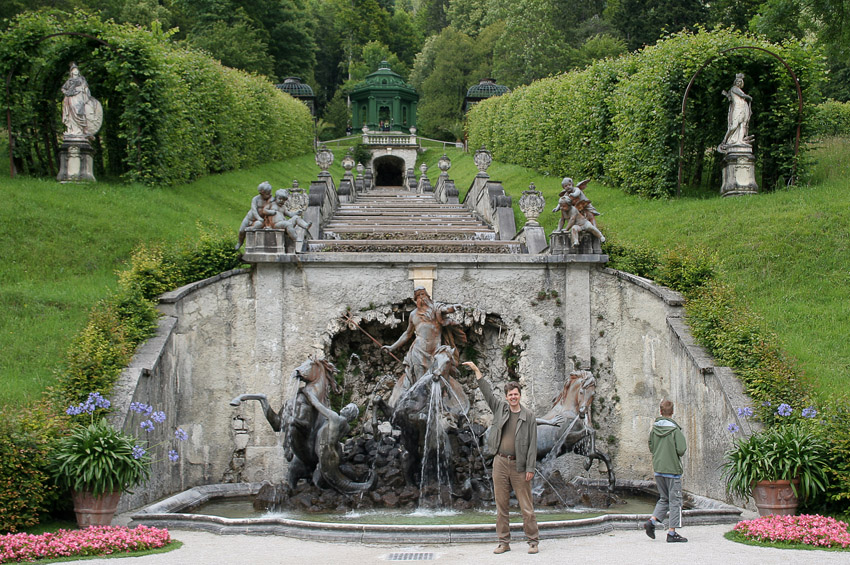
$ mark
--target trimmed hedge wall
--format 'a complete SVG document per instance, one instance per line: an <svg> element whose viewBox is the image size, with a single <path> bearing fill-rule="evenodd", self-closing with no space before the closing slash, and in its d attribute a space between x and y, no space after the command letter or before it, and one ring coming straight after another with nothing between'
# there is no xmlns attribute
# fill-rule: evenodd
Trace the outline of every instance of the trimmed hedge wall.
<svg viewBox="0 0 850 565"><path fill-rule="evenodd" d="M149 30L102 20L84 12L67 13L56 11L24 13L11 22L0 38L0 73L11 76L10 101L1 90L3 106L10 102L16 165L23 173L40 176L55 175L57 142L64 130L60 108L62 98L60 87L67 78L69 62L76 60L94 95L104 106L104 126L94 141L96 175L118 176L127 181L155 185L181 184L212 172L219 172L304 154L312 149L313 125L307 106L275 88L266 78L227 68L204 54L176 47L156 24ZM110 47L83 35L46 36L58 33L87 34L108 43Z"/></svg>
<svg viewBox="0 0 850 565"><path fill-rule="evenodd" d="M530 167L555 176L593 177L623 188L625 192L650 197L665 197L674 193L677 183L679 143L682 124L682 100L689 80L705 62L726 49L745 46L767 49L787 61L800 81L804 98L804 126L811 121L810 101L818 101L825 76L822 59L805 45L794 41L777 45L733 30L675 34L653 46L614 60L597 61L585 69L545 79L476 105L467 116L470 146L486 145L498 160ZM699 184L707 174L719 178L720 166L712 151L725 136L728 104L720 92L730 88L737 72L745 73L745 91L754 98L754 114L750 124L763 189L772 190L790 176L793 166L793 148L797 118L797 94L791 77L780 61L759 50L741 49L722 54L702 70L690 92L687 108L684 161L686 182ZM803 162L798 163L798 176L805 173ZM803 127L804 141L812 130Z"/></svg>

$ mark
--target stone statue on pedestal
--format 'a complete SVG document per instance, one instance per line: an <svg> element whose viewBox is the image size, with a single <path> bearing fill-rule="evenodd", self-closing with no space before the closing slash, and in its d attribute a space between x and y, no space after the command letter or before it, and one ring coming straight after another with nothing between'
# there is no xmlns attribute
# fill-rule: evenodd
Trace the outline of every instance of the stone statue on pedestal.
<svg viewBox="0 0 850 565"><path fill-rule="evenodd" d="M727 120L727 130L723 140L717 148L718 152L724 154L724 166L722 170L722 177L721 196L727 196L755 194L759 191L755 178L755 173L753 147L754 136L749 135L749 123L752 116L751 102L752 98L743 91L744 75L738 72L731 88L721 93L729 100Z"/></svg>
<svg viewBox="0 0 850 565"><path fill-rule="evenodd" d="M86 80L75 63L71 63L69 77L61 88L64 97L62 107L62 120L65 126L62 145L60 149L60 170L56 180L64 182L94 181L92 156L93 150L89 142L101 128L103 121L103 110L99 101L92 97Z"/></svg>

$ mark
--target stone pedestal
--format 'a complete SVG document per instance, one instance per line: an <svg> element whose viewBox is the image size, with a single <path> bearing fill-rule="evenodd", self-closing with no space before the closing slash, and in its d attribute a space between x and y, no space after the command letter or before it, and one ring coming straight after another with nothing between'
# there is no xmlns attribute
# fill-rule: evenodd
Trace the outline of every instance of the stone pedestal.
<svg viewBox="0 0 850 565"><path fill-rule="evenodd" d="M758 193L758 187L755 177L754 157L750 146L733 146L726 150L722 175L721 196L753 195Z"/></svg>
<svg viewBox="0 0 850 565"><path fill-rule="evenodd" d="M571 246L571 240L570 233L565 231L561 232L555 232L550 235L550 242L549 253L555 255L578 254L601 254L601 240L588 232L583 232L579 234L579 246Z"/></svg>
<svg viewBox="0 0 850 565"><path fill-rule="evenodd" d="M60 166L57 178L58 182L93 182L96 180L93 174L93 149L86 139L81 139L65 138L60 149Z"/></svg>

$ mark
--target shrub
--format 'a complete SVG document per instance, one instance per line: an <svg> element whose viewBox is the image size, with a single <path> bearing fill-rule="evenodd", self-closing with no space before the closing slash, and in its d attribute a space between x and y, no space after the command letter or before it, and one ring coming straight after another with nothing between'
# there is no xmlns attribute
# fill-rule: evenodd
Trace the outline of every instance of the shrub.
<svg viewBox="0 0 850 565"><path fill-rule="evenodd" d="M850 103L846 102L840 102L833 100L828 100L814 107L812 124L813 130L813 135L820 137L828 137L832 136L843 137L850 137Z"/></svg>
<svg viewBox="0 0 850 565"><path fill-rule="evenodd" d="M10 412L8 408L0 411L0 532L12 532L37 524L40 516L51 510L57 499L57 490L49 479L49 450L52 439L62 427L62 420L53 416L54 411L45 403L40 403L20 412Z"/></svg>

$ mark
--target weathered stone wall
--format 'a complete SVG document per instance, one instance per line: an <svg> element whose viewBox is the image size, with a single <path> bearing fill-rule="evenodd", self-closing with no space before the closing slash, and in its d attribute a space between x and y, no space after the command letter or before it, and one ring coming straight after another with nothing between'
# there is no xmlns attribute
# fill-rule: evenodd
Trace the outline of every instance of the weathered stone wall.
<svg viewBox="0 0 850 565"><path fill-rule="evenodd" d="M464 313L453 317L470 335L484 373L498 389L510 378L505 356L515 361L525 403L542 417L573 367L591 368L599 381L593 415L601 449L611 454L618 479L651 479L651 463L645 443L661 398L672 399L690 446L685 462L685 490L720 499L724 495L717 468L728 439L721 433L735 408L744 402L738 383L728 370L714 368L710 358L692 344L682 321L681 297L642 279L562 256L442 256L403 256L389 263L379 255L326 253L257 264L250 272L232 273L163 295L162 311L173 318L173 329L142 348L137 362L156 368L149 373L136 367L126 370L119 389L126 401L165 402L173 424L191 432L177 467L162 470L147 490L123 501L126 508L193 486L223 482L282 480L286 468L280 435L271 430L257 401L231 407L228 401L242 393L266 393L275 411L294 395L297 385L288 375L310 355L329 356L336 336L352 330L344 317L385 330L383 337L399 336L406 326L415 272L432 269L434 300L464 305ZM473 401L473 419L485 425L491 420L479 393L461 378ZM357 376L360 390L373 384L381 371L367 369ZM565 455L561 467L579 473L583 458ZM586 476L599 478L596 464Z"/></svg>

